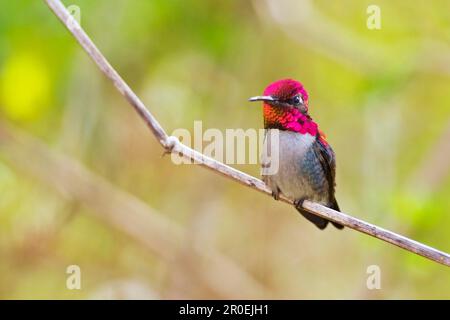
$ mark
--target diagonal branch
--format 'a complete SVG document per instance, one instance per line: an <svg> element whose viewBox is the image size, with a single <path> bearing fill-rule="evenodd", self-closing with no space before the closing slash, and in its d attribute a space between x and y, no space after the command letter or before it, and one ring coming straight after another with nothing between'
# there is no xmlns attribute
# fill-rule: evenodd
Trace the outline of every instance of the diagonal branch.
<svg viewBox="0 0 450 320"><path fill-rule="evenodd" d="M175 137L169 137L161 126L148 110L143 103L114 69L109 63L92 41L59 0L45 0L50 8L59 18L100 69L114 84L120 92L134 108L149 127L159 142L168 153L175 152L203 166L237 182L269 195L272 191L260 180L215 160L204 155L184 145ZM305 201L303 207L310 212L317 215L339 223L352 229L366 234L395 245L401 248L450 267L450 255L446 253L382 228L310 201ZM292 205L292 202L284 197L281 200Z"/></svg>

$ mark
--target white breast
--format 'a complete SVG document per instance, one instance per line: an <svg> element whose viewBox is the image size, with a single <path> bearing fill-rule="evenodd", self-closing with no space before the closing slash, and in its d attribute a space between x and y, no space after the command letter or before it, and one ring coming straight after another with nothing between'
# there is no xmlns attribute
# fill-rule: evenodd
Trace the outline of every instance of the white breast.
<svg viewBox="0 0 450 320"><path fill-rule="evenodd" d="M261 162L263 167L263 179L273 191L278 187L284 195L293 200L299 199L305 197L310 197L313 193L308 183L303 179L300 166L302 159L311 146L315 142L315 137L309 134L300 134L295 132L285 131L279 131L278 148L278 157L274 157L274 152L268 154L268 150L274 150L274 146L270 144L276 143L276 139L269 138L275 136L272 131L278 129L268 129L265 136L264 145L262 152ZM278 170L273 171L274 165L274 161L278 161ZM270 172L264 170L264 168L269 166L271 168Z"/></svg>

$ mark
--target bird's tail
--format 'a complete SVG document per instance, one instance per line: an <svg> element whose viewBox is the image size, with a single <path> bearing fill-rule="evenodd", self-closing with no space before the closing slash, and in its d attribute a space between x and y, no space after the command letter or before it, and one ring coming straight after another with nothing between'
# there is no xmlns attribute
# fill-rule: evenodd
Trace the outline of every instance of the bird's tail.
<svg viewBox="0 0 450 320"><path fill-rule="evenodd" d="M322 230L325 229L329 222L330 222L338 229L343 229L344 227L343 225L318 216L307 211L303 209L302 205L301 204L295 208L306 218L306 219L315 224L318 228ZM335 198L332 203L329 207L337 211L340 211L339 207Z"/></svg>

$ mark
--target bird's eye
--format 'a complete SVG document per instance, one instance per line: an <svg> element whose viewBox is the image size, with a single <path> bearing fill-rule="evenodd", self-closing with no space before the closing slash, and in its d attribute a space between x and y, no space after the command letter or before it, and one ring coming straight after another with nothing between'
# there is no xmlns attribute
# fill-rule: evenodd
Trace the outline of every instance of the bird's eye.
<svg viewBox="0 0 450 320"><path fill-rule="evenodd" d="M300 95L296 95L296 96L292 98L292 104L297 106L298 105L303 104L303 100L301 96Z"/></svg>

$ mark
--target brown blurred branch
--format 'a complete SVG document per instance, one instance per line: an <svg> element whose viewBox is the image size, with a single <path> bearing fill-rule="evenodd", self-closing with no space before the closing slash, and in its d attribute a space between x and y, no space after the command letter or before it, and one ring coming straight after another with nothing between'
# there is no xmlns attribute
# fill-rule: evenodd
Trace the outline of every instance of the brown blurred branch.
<svg viewBox="0 0 450 320"><path fill-rule="evenodd" d="M147 124L163 148L169 153L175 152L189 159L193 160L200 165L216 172L239 183L250 187L261 192L271 195L271 191L261 180L244 173L206 156L190 148L179 142L177 138L168 136L157 121L146 108L142 102L113 68L80 26L71 16L59 0L45 0L52 10L59 18L105 75L113 82L116 87L133 107ZM417 254L429 259L445 265L450 266L450 255L400 235L342 213L309 201L305 201L303 206L307 210L317 215L339 223L358 231L395 245L406 250ZM281 200L287 203L292 204L290 200L283 198Z"/></svg>
<svg viewBox="0 0 450 320"><path fill-rule="evenodd" d="M205 288L220 298L265 298L267 294L267 289L245 272L232 260L209 247L194 247L186 244L187 233L181 227L173 223L137 198L118 189L102 178L94 174L72 159L68 157L50 150L45 144L12 126L0 121L0 156L14 167L31 175L41 183L55 189L67 198L83 205L90 209L90 213L135 240L166 261L171 262L180 257L184 257L184 276L196 286Z"/></svg>

